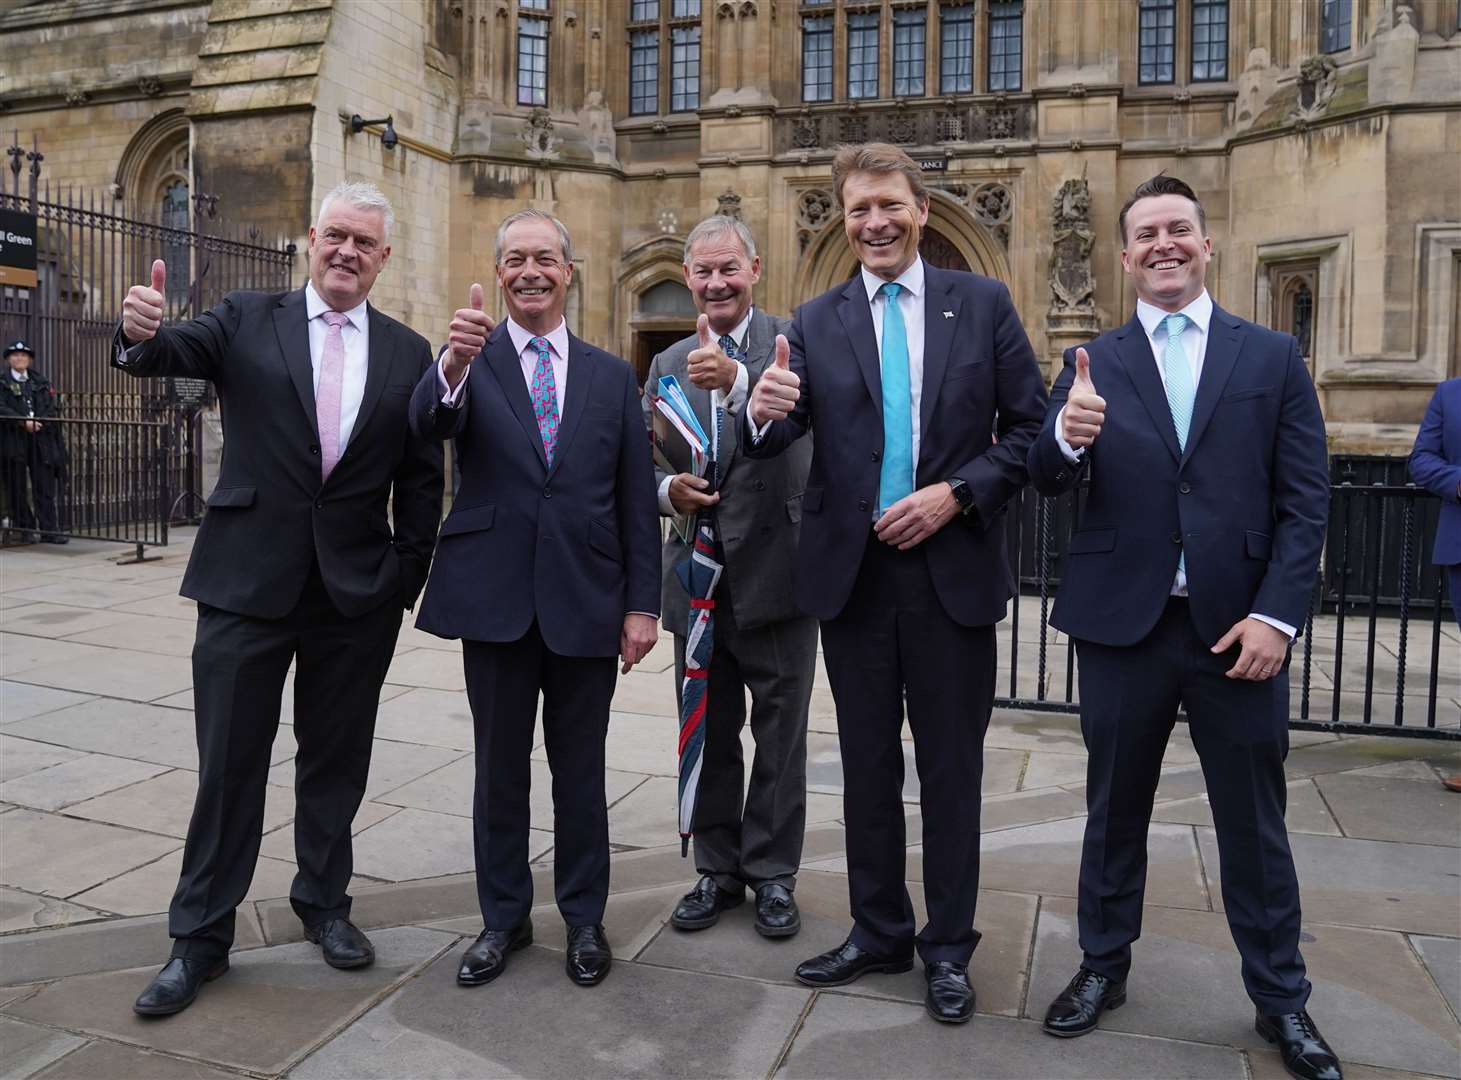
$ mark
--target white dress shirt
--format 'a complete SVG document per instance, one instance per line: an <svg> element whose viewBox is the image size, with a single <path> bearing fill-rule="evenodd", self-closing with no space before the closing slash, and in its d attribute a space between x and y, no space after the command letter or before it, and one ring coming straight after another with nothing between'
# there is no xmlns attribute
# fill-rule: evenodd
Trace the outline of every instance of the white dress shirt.
<svg viewBox="0 0 1461 1080"><path fill-rule="evenodd" d="M1209 335L1209 331L1214 305L1205 288L1200 295L1179 311L1188 320L1179 339L1192 373L1193 387L1199 387ZM1144 330L1164 391L1166 384L1165 358L1168 341L1166 320L1171 313L1138 298L1136 315ZM1054 430L1057 443L1066 459L1075 465L1081 458L1084 450L1071 447L1063 435L1063 421L1064 405L1056 419ZM1292 641L1297 630L1291 625L1263 614L1251 613L1251 617L1266 623L1286 633ZM1183 567L1179 565L1170 594L1184 597L1188 595L1187 579Z"/></svg>
<svg viewBox="0 0 1461 1080"><path fill-rule="evenodd" d="M711 390L711 425L708 434L711 440L711 452L714 459L719 460L719 429L714 423L715 410L723 407L731 417L736 415L745 401L748 387L748 371L743 362L733 361L738 367L732 388L724 393L718 388ZM749 325L754 311L753 305L729 334L737 349L744 354L748 344ZM659 502L661 514L673 517L677 512L670 501L668 492L673 476L666 476L659 486ZM655 388L645 387L646 393L652 393Z"/></svg>
<svg viewBox="0 0 1461 1080"><path fill-rule="evenodd" d="M349 321L341 327L344 349L344 365L342 375L338 453L342 455L349 441L363 398L368 366L369 333L366 301L362 300L357 306L343 313ZM314 393L317 401L321 376L324 349L329 326L321 316L332 308L316 291L312 282L306 282L305 297Z"/></svg>
<svg viewBox="0 0 1461 1080"><path fill-rule="evenodd" d="M538 335L520 326L509 316L505 321L513 346L517 352L526 387L531 395L538 354L529 344L535 337L542 336L548 341L558 411L561 419L567 384L569 338L566 321L562 320L554 330L545 335ZM464 399L469 381L464 375L455 389L451 388L444 375L444 362L450 346L442 349L438 363L438 378L443 404L456 408Z"/></svg>

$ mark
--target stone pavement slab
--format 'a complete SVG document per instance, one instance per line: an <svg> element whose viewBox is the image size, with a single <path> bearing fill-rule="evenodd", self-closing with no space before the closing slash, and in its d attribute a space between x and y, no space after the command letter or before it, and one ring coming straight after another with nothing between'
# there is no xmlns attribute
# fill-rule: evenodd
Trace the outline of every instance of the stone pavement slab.
<svg viewBox="0 0 1461 1080"><path fill-rule="evenodd" d="M7 783L82 757L83 753L63 747L7 734L0 736L0 784Z"/></svg>
<svg viewBox="0 0 1461 1080"><path fill-rule="evenodd" d="M1454 1012L1461 1016L1461 941L1454 938L1442 938L1413 935L1409 939Z"/></svg>
<svg viewBox="0 0 1461 1080"><path fill-rule="evenodd" d="M423 746L407 743L376 740L373 745L365 798L374 799L463 757L465 752L433 746ZM276 741L276 765L270 770L269 783L292 789L294 785L294 749L292 745L287 754L279 755ZM292 741L292 726L281 725L281 739L287 731Z"/></svg>
<svg viewBox="0 0 1461 1080"><path fill-rule="evenodd" d="M468 751L474 749L474 730L468 701L464 691L450 691L420 688L411 688L385 701L378 710L375 732L375 738Z"/></svg>
<svg viewBox="0 0 1461 1080"><path fill-rule="evenodd" d="M386 677L386 683L416 687L428 687L448 691L465 691L465 679L462 659L460 655L433 649L416 649L395 655Z"/></svg>
<svg viewBox="0 0 1461 1080"><path fill-rule="evenodd" d="M1246 1080L1242 1054L1225 1047L1137 1037L1100 1030L1076 1042L1050 1038L1033 1022L977 1014L969 1024L956 1027L934 1024L920 1006L828 993L819 994L777 1076L789 1080L804 1078L855 1080L859 1078L993 1077L1038 1080L1145 1076Z"/></svg>
<svg viewBox="0 0 1461 1080"><path fill-rule="evenodd" d="M1287 785L1288 797L1285 819L1289 832L1303 832L1337 836L1343 835L1313 780L1306 779L1291 782ZM1212 827L1212 816L1208 797L1205 793L1191 798L1167 801L1154 805L1153 821L1205 826Z"/></svg>
<svg viewBox="0 0 1461 1080"><path fill-rule="evenodd" d="M360 832L354 839L354 866L358 874L386 881L400 881L470 872L474 868L472 818L407 808ZM535 858L552 847L552 834L530 829L528 859Z"/></svg>
<svg viewBox="0 0 1461 1080"><path fill-rule="evenodd" d="M86 755L0 783L0 800L17 805L46 810L56 810L156 776L169 770L167 766L100 754Z"/></svg>
<svg viewBox="0 0 1461 1080"><path fill-rule="evenodd" d="M164 654L176 657L191 657L195 635L195 627L178 619L113 612L118 619L96 628L73 631L66 636L67 641Z"/></svg>
<svg viewBox="0 0 1461 1080"><path fill-rule="evenodd" d="M197 1006L161 1021L138 1017L131 1011L131 1003L156 970L151 967L64 979L2 1009L8 1016L90 1033L230 1068L269 1073L280 1073L320 1040L338 1030L385 991L402 981L452 944L451 936L418 928L406 927L372 934L378 958L373 966L344 973L324 965L317 947L304 943L234 953L230 973L207 986Z"/></svg>
<svg viewBox="0 0 1461 1080"><path fill-rule="evenodd" d="M196 769L198 762L194 719L191 712L110 698L96 698L85 702L7 725L5 736L21 736L83 751L130 758L185 769Z"/></svg>
<svg viewBox="0 0 1461 1080"><path fill-rule="evenodd" d="M1314 989L1309 1009L1342 1060L1448 1076L1461 1076L1461 1030L1401 935L1380 931L1324 925L1306 917L1301 948ZM1102 1029L1157 1035L1180 1033L1183 1039L1261 1049L1267 1046L1252 1029L1254 1011L1241 982L1238 957L1224 917L1220 913L1187 911L1149 906L1144 909L1142 938L1134 944L1127 1005L1103 1017ZM1073 901L1048 898L1041 906L1027 1014L1035 1019L1075 971L1080 961Z"/></svg>
<svg viewBox="0 0 1461 1080"><path fill-rule="evenodd" d="M25 719L54 711L90 700L90 696L52 688L5 680L0 682L0 727Z"/></svg>
<svg viewBox="0 0 1461 1080"><path fill-rule="evenodd" d="M1372 927L1461 938L1461 879L1455 850L1431 846L1296 834L1289 836L1300 886L1305 921ZM1216 838L1212 829L1198 828L1198 839L1215 909L1222 911Z"/></svg>
<svg viewBox="0 0 1461 1080"><path fill-rule="evenodd" d="M84 1040L76 1036L5 1017L0 1017L0 1080L19 1080L30 1075L82 1045Z"/></svg>
<svg viewBox="0 0 1461 1080"><path fill-rule="evenodd" d="M191 1060L152 1052L106 1041L92 1041L62 1058L34 1075L33 1080L105 1080L109 1078L145 1078L149 1080L243 1080L242 1074L216 1069Z"/></svg>
<svg viewBox="0 0 1461 1080"><path fill-rule="evenodd" d="M1373 840L1389 840L1454 847L1461 846L1461 799L1437 783L1433 775L1420 779L1343 773L1317 776L1315 782L1346 835ZM1454 862L1461 858L1453 852L1450 859Z"/></svg>
<svg viewBox="0 0 1461 1080"><path fill-rule="evenodd" d="M101 649L101 655L46 662L26 668L17 675L20 680L69 690L137 701L149 701L176 693L192 685L192 662L184 656L82 645L61 641L47 644L72 648Z"/></svg>
<svg viewBox="0 0 1461 1080"><path fill-rule="evenodd" d="M264 835L260 849L261 855L293 863L296 853L293 828L291 824L281 826ZM359 807L350 827L351 833L355 835L399 812L400 808L365 800Z"/></svg>
<svg viewBox="0 0 1461 1080"><path fill-rule="evenodd" d="M32 933L14 934L0 938L0 985L16 985L147 965L160 966L169 954L171 946L166 916L151 916L88 923ZM240 916L235 944L236 949L252 949L264 943L254 922Z"/></svg>
<svg viewBox="0 0 1461 1080"><path fill-rule="evenodd" d="M114 625L133 617L126 613L108 609L85 608L47 603L24 603L0 611L0 631L13 634L52 639L61 638L99 628Z"/></svg>
<svg viewBox="0 0 1461 1080"><path fill-rule="evenodd" d="M741 1077L769 1075L809 996L808 991L617 961L605 983L588 990L569 986L559 954L535 945L515 955L508 973L492 985L468 990L455 985L456 957L444 957L306 1060L290 1074L298 1080L397 1078L404 1076L580 1078L593 1077ZM565 1014L565 990L572 990L571 1006Z"/></svg>
<svg viewBox="0 0 1461 1080"><path fill-rule="evenodd" d="M103 918L103 913L76 904L0 886L0 933L9 933L13 931L63 925Z"/></svg>
<svg viewBox="0 0 1461 1080"><path fill-rule="evenodd" d="M25 809L16 809L7 814L3 825L4 860L0 870L0 883L35 893L66 898L150 861L182 845L180 840L171 837L146 834L109 825Z"/></svg>
<svg viewBox="0 0 1461 1080"><path fill-rule="evenodd" d="M90 820L120 825L130 828L185 839L198 791L198 773L177 768L158 776L83 802L69 808L68 813ZM265 792L263 828L270 831L291 820L294 812L294 794L291 788L268 785Z"/></svg>
<svg viewBox="0 0 1461 1080"><path fill-rule="evenodd" d="M146 915L167 911L180 876L182 865L182 852L180 848L155 861L112 879L72 898L77 902L120 915ZM261 857L256 864L252 880L245 897L246 901L287 896L296 871L293 862Z"/></svg>
<svg viewBox="0 0 1461 1080"><path fill-rule="evenodd" d="M110 650L100 647L11 633L0 633L0 671L6 678L15 679L31 670L49 665L70 663L79 666L86 662L105 659ZM18 681L51 685L50 680L25 678Z"/></svg>
<svg viewBox="0 0 1461 1080"><path fill-rule="evenodd" d="M33 603L46 603L64 606L103 609L140 601L176 592L176 584L170 580L159 580L144 584L72 579L69 574L62 574L42 584L19 588L4 588L6 594L16 599Z"/></svg>

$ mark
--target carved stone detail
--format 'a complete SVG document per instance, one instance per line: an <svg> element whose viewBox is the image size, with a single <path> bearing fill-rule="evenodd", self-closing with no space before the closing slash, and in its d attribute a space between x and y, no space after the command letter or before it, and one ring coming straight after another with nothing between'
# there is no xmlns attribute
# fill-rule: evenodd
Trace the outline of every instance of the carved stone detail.
<svg viewBox="0 0 1461 1080"><path fill-rule="evenodd" d="M64 99L67 105L75 107L85 104L90 98L88 91L79 87L72 87L65 90Z"/></svg>
<svg viewBox="0 0 1461 1080"><path fill-rule="evenodd" d="M677 213L668 208L662 208L656 216L656 223L661 233L667 235L674 234L678 227Z"/></svg>
<svg viewBox="0 0 1461 1080"><path fill-rule="evenodd" d="M1295 119L1311 121L1319 117L1327 108L1337 89L1337 65L1329 55L1319 54L1308 58L1300 66L1297 85L1298 97L1294 112Z"/></svg>
<svg viewBox="0 0 1461 1080"><path fill-rule="evenodd" d="M560 141L554 130L554 124L550 113L546 108L538 107L530 112L527 124L522 132L522 137L528 157L540 160L556 160L558 156L557 147Z"/></svg>
<svg viewBox="0 0 1461 1080"><path fill-rule="evenodd" d="M844 143L862 143L868 141L867 131L868 127L868 119L866 115L844 115L839 118L839 133L840 141Z"/></svg>
<svg viewBox="0 0 1461 1080"><path fill-rule="evenodd" d="M976 219L993 233L1005 248L1009 249L1013 200L1012 191L1002 183L993 182L980 185L969 200L968 204Z"/></svg>
<svg viewBox="0 0 1461 1080"><path fill-rule="evenodd" d="M728 188L717 197L718 205L716 214L737 220L741 220L741 210L742 196Z"/></svg>
<svg viewBox="0 0 1461 1080"><path fill-rule="evenodd" d="M1075 316L1095 319L1094 294L1095 287L1090 257L1095 237L1090 225L1090 189L1087 179L1083 177L1065 181L1055 196L1053 206L1053 242L1049 270L1049 280L1052 296L1049 317L1053 320Z"/></svg>
<svg viewBox="0 0 1461 1080"><path fill-rule="evenodd" d="M138 80L137 85L139 92L148 97L155 97L160 95L163 89L161 80L152 76L144 76Z"/></svg>

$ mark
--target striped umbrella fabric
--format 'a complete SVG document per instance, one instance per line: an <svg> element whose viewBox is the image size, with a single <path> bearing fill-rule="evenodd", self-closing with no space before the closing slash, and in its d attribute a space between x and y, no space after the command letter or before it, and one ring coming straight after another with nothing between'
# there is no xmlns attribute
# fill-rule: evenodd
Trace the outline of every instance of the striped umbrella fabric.
<svg viewBox="0 0 1461 1080"><path fill-rule="evenodd" d="M682 857L688 854L703 756L706 716L708 671L714 644L714 592L724 569L716 556L716 540L713 522L710 514L702 514L699 518L693 546L689 556L675 569L678 579L690 597L690 614L686 637L683 678L680 695L678 758L678 822L682 845Z"/></svg>

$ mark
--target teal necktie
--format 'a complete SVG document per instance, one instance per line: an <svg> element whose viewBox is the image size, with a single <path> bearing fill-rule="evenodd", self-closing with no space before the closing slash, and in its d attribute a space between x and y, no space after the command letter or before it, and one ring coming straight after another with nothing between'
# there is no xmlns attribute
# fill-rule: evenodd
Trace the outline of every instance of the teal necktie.
<svg viewBox="0 0 1461 1080"><path fill-rule="evenodd" d="M1191 424L1196 388L1188 358L1182 344L1181 337L1189 320L1183 314L1170 314L1165 320L1167 337L1163 361L1166 393L1180 449L1185 450ZM1185 574L1185 552L1179 555L1179 571Z"/></svg>
<svg viewBox="0 0 1461 1080"><path fill-rule="evenodd" d="M880 288L885 298L881 348L881 384L883 403L884 446L880 477L878 504L881 512L913 492L914 466L912 448L912 427L909 359L906 329L897 299L902 287L895 283L887 283Z"/></svg>

